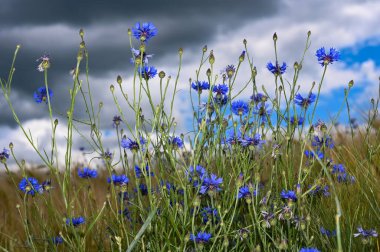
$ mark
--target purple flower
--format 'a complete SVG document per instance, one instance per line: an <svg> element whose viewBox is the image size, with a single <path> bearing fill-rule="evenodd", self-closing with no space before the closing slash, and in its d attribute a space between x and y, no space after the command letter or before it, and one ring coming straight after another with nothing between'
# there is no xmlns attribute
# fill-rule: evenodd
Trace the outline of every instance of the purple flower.
<svg viewBox="0 0 380 252"><path fill-rule="evenodd" d="M138 69L138 73L141 74L142 78L145 78L143 79L148 80L154 78L157 74L157 69L155 67L151 66L142 66L144 67L139 67Z"/></svg>
<svg viewBox="0 0 380 252"><path fill-rule="evenodd" d="M193 182L194 187L196 187L200 184L202 184L204 179L207 175L206 169L203 167L199 165L197 165L195 169L195 171L193 166L190 167L188 172L187 173L188 179L190 183ZM202 183L199 183L199 179L200 181Z"/></svg>
<svg viewBox="0 0 380 252"><path fill-rule="evenodd" d="M52 243L56 245L61 244L64 242L63 238L61 236L57 236L52 238Z"/></svg>
<svg viewBox="0 0 380 252"><path fill-rule="evenodd" d="M236 115L241 116L247 114L249 110L248 104L245 102L241 100L236 101L232 102L231 107L232 112Z"/></svg>
<svg viewBox="0 0 380 252"><path fill-rule="evenodd" d="M336 236L336 231L334 230L330 231L330 230L323 228L325 227L320 227L320 232L323 236L324 235L328 237L331 237Z"/></svg>
<svg viewBox="0 0 380 252"><path fill-rule="evenodd" d="M324 146L331 149L334 147L334 142L332 138L328 136L324 138L322 137L314 136L314 140L312 142L312 146L319 148L322 148Z"/></svg>
<svg viewBox="0 0 380 252"><path fill-rule="evenodd" d="M322 195L326 197L330 196L329 187L330 186L326 185L323 187L322 187L318 185L314 189L309 192L309 194L313 196L317 196ZM309 186L310 189L313 186Z"/></svg>
<svg viewBox="0 0 380 252"><path fill-rule="evenodd" d="M172 144L173 149L177 149L185 147L184 146L184 144L181 138L176 136L177 137L170 137L168 140L168 142L171 146Z"/></svg>
<svg viewBox="0 0 380 252"><path fill-rule="evenodd" d="M115 185L124 185L128 184L129 180L125 174L120 175L112 174L112 176L107 178L107 182L109 183L113 183Z"/></svg>
<svg viewBox="0 0 380 252"><path fill-rule="evenodd" d="M157 35L158 31L158 30L151 22L140 24L139 22L137 23L136 23L134 28L132 28L132 33L135 38L141 41L147 41L151 38Z"/></svg>
<svg viewBox="0 0 380 252"><path fill-rule="evenodd" d="M283 199L286 199L290 201L297 201L297 197L295 192L291 190L286 191L284 190L283 190L280 195L281 195L282 200Z"/></svg>
<svg viewBox="0 0 380 252"><path fill-rule="evenodd" d="M307 158L311 159L315 157L315 156L313 152L309 150L305 150L305 152L304 153ZM319 151L315 152L317 155L319 159L323 159L324 155L323 152Z"/></svg>
<svg viewBox="0 0 380 252"><path fill-rule="evenodd" d="M115 116L117 115L114 116L112 122L113 120L113 126L115 127L119 126L122 121L121 117L119 116Z"/></svg>
<svg viewBox="0 0 380 252"><path fill-rule="evenodd" d="M96 178L98 174L97 171L98 170L87 168L89 167L85 167L81 170L82 169L78 169L78 176L82 178Z"/></svg>
<svg viewBox="0 0 380 252"><path fill-rule="evenodd" d="M2 152L0 152L0 162L5 164L7 159L9 159L10 155L9 157L9 150L4 148Z"/></svg>
<svg viewBox="0 0 380 252"><path fill-rule="evenodd" d="M328 54L327 55L324 46L316 51L316 56L320 65L323 66L330 64L331 64L335 61L338 61L340 57L340 52L338 51L334 48L330 48L330 50Z"/></svg>
<svg viewBox="0 0 380 252"><path fill-rule="evenodd" d="M140 145L142 146L146 143L145 139L142 137L140 137L140 144L138 142L133 140L129 138L125 138L125 136L121 141L121 146L126 149L128 149L132 151L138 151L140 148ZM143 148L142 149L143 151Z"/></svg>
<svg viewBox="0 0 380 252"><path fill-rule="evenodd" d="M265 96L265 95L261 93L257 93L256 95L252 95L251 97L251 101L252 99L256 104L261 102L265 102L267 100L267 96Z"/></svg>
<svg viewBox="0 0 380 252"><path fill-rule="evenodd" d="M73 225L75 227L79 226L81 224L85 223L85 218L81 216L76 218L75 217L71 218L72 219L68 218L66 220L66 225L71 226L69 225Z"/></svg>
<svg viewBox="0 0 380 252"><path fill-rule="evenodd" d="M218 212L216 208L204 207L200 212L202 216L203 222L205 225L208 222L209 218L214 219L217 223L219 219L220 218Z"/></svg>
<svg viewBox="0 0 380 252"><path fill-rule="evenodd" d="M291 125L299 126L303 124L304 120L305 119L301 116L293 116L291 117L289 118L291 119L287 118L286 117L286 121L289 121Z"/></svg>
<svg viewBox="0 0 380 252"><path fill-rule="evenodd" d="M208 82L204 81L196 81L198 82L193 82L191 85L191 86L194 90L198 91L199 94L201 94L203 90L206 90L210 88L210 86Z"/></svg>
<svg viewBox="0 0 380 252"><path fill-rule="evenodd" d="M149 55L145 53L145 51L141 54L140 50L138 50L133 48L131 49L134 57L130 59L131 64L132 63L141 64L148 64L148 58L152 58L150 57L154 56L149 54Z"/></svg>
<svg viewBox="0 0 380 252"><path fill-rule="evenodd" d="M215 174L211 174L210 177L206 177L203 181L202 185L200 189L200 193L202 194L211 193L217 192L221 190L220 185L223 181L223 178L218 178Z"/></svg>
<svg viewBox="0 0 380 252"><path fill-rule="evenodd" d="M268 104L260 103L256 105L254 111L253 109L253 114L257 114L261 119L262 123L266 122L268 117L270 117L271 112L272 114L272 109L269 109L269 105Z"/></svg>
<svg viewBox="0 0 380 252"><path fill-rule="evenodd" d="M235 135L235 132L234 131L230 131L228 134L228 135L225 141L222 142L229 144L227 145L235 145L242 144L243 138L242 140L241 133L239 130Z"/></svg>
<svg viewBox="0 0 380 252"><path fill-rule="evenodd" d="M236 70L234 66L235 65L228 65L224 70L223 68L222 74L225 73L226 73L226 74L228 78L233 78L231 77L235 74Z"/></svg>
<svg viewBox="0 0 380 252"><path fill-rule="evenodd" d="M310 92L308 96L309 97L303 98L299 93L297 94L296 95L294 100L295 104L296 104L304 108L306 108L316 100L316 95Z"/></svg>
<svg viewBox="0 0 380 252"><path fill-rule="evenodd" d="M362 236L363 238L378 237L378 234L375 229L364 230L362 227L358 227L358 229L357 227L358 233L356 233L355 232L354 237L357 237Z"/></svg>
<svg viewBox="0 0 380 252"><path fill-rule="evenodd" d="M241 145L244 147L256 147L261 148L261 147L265 142L265 140L261 140L261 138L260 134L256 133L254 137L253 138L251 137L246 136L245 138L241 140Z"/></svg>
<svg viewBox="0 0 380 252"><path fill-rule="evenodd" d="M209 241L212 236L210 233L204 232L198 232L198 234L197 235L191 234L190 235L190 239L191 241L195 241L197 244L200 243L205 243L209 242Z"/></svg>
<svg viewBox="0 0 380 252"><path fill-rule="evenodd" d="M302 249L298 252L319 252L321 251L316 248L300 248Z"/></svg>
<svg viewBox="0 0 380 252"><path fill-rule="evenodd" d="M276 64L277 65L273 65L270 61L267 65L267 68L272 74L277 75L282 75L286 70L287 66L285 62L284 61L281 67L278 63L277 61Z"/></svg>
<svg viewBox="0 0 380 252"><path fill-rule="evenodd" d="M221 98L222 96L227 94L228 92L228 86L225 84L221 84L217 85L214 85L213 88L213 92L216 93L216 97Z"/></svg>
<svg viewBox="0 0 380 252"><path fill-rule="evenodd" d="M48 93L45 87L41 87L37 89L38 90L34 92L34 98L37 103L45 102L48 103L48 95L50 100L50 101L53 96L53 92L52 90L48 88Z"/></svg>

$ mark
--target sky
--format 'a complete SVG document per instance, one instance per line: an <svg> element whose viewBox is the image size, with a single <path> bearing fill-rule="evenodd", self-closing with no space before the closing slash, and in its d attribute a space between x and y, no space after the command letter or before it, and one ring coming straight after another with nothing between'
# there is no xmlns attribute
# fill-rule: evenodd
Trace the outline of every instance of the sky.
<svg viewBox="0 0 380 252"><path fill-rule="evenodd" d="M177 133L188 133L192 113L189 97L189 78L195 78L195 71L198 67L203 46L207 45L209 50L213 49L216 60L215 73L230 64L237 64L239 56L244 48L242 41L247 38L249 53L258 71L256 79L259 87L263 86L271 94L274 89L274 77L266 68L267 63L275 60L272 36L276 32L278 36L278 54L280 62L285 62L290 66L283 76L287 81L292 79L293 63L300 60L305 46L307 32L311 30L311 45L307 53L299 81L301 94L307 93L313 81L319 83L323 69L316 60L315 51L321 47L338 49L341 53L341 60L329 66L321 91L321 98L317 111L317 118L329 121L337 112L343 101L344 91L351 79L355 82L349 97L352 115L360 120L370 105L370 98L377 98L380 72L380 31L378 27L380 12L380 2L360 0L332 1L326 0L314 1L278 0L248 1L244 0L144 1L76 1L72 0L60 1L37 0L32 2L19 0L3 0L0 12L0 77L6 79L16 45L21 45L15 68L11 98L18 115L26 128L30 129L41 150L50 140L50 124L46 106L34 102L33 93L38 87L43 86L43 75L36 70L38 58L47 52L51 58L51 67L48 72L49 85L55 93L52 102L54 114L60 121L57 139L59 148L63 148L65 143L65 120L63 116L69 105L69 89L73 82L69 72L74 67L80 39L78 33L80 28L84 28L86 45L89 51L89 76L95 102L104 102L101 127L104 133L105 145L112 149L115 144L115 137L112 127L112 117L117 114L109 88L110 84L116 85L116 76L121 74L126 90L131 89L133 66L130 62L131 54L127 30L137 22L152 22L158 29L158 33L147 45L147 52L154 55L149 63L174 78L177 72L179 47L184 49L183 62L175 104L174 116L177 123ZM4 99L0 95L0 150L13 141L18 158L36 164L39 160L20 132ZM237 81L237 87L242 87L249 77L248 67L243 67ZM79 102L76 108L76 117L84 116L83 103ZM348 123L345 109L338 121L343 124ZM82 140L77 136L74 140L75 148L79 148ZM249 97L249 92L244 92L238 97L246 101ZM151 86L158 88L158 77L152 81ZM144 102L143 111L148 110L149 104ZM206 79L206 67L200 77ZM156 91L152 99L157 102L158 96Z"/></svg>

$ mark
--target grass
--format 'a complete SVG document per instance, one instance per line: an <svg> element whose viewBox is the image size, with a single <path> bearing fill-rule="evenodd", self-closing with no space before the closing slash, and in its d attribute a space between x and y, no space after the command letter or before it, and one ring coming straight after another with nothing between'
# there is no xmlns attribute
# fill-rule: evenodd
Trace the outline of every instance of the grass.
<svg viewBox="0 0 380 252"><path fill-rule="evenodd" d="M379 239L374 236L380 225L380 153L380 125L377 111L379 98L371 101L372 107L364 124L358 127L352 124L346 129L334 125L338 117L346 108L351 119L347 98L354 82L349 82L345 94L345 101L336 117L330 123L316 122L314 118L324 78L333 59L326 57L321 80L314 84L299 106L294 102L298 93L297 83L305 53L309 49L311 33L308 33L303 57L293 65L293 79L284 79L280 68L269 68L274 74L275 93L269 95L263 86L261 91L255 81L257 73L244 41L245 51L239 56L236 67L229 66L222 79L217 81L214 68L215 59L214 52L203 48L199 67L189 88L194 117L192 134L176 134L176 123L173 117L174 103L184 51L179 49L178 75L173 79L162 71L157 74L154 68L145 68L144 54L148 47L146 41L155 35L152 25L145 25L145 34L135 30L129 30L131 49L134 37L138 38L140 52L132 55L135 63L134 79L127 86L119 75L115 85L110 85L110 94L119 113L114 119L115 130L119 145L116 152L108 153L100 129L102 104L92 98L88 64L89 55L84 39L84 31L80 31L80 41L66 118L58 118L67 124L67 133L57 131L58 119L52 108L48 82L49 58L41 58L40 69L43 73L45 93L36 93L42 106L47 106L51 124L51 142L49 150L38 148L32 133L23 127L22 120L17 116L10 98L14 63L21 47L17 47L8 79L1 79L2 91L16 122L40 158L44 169L25 169L25 161L19 161L15 155L13 143L0 154L0 160L6 168L0 184L0 245L1 251L260 251L342 251L380 251ZM85 164L78 164L72 159L73 147L72 138L78 133L87 144L88 151L103 161L102 167L95 167L91 161ZM248 64L251 70L245 85L237 91L235 81L240 69L241 64ZM56 134L65 134L67 141L64 162L58 160ZM84 166L96 170L96 177L83 178L77 174ZM88 114L83 118L77 118L75 105L78 100L82 101ZM37 178L38 186L28 182L21 189L19 183L24 178ZM223 83L227 89L224 94L213 92L213 87ZM17 172L10 171L8 165L12 157L19 168ZM129 179L121 183L111 176L123 174ZM70 219L84 217L84 223L70 224ZM358 227L372 231L355 237ZM159 92L160 102L155 103L151 92ZM141 111L142 103L150 104L150 111ZM273 38L277 61L277 38L276 33ZM248 93L257 99L242 99ZM197 88L198 81L206 81L205 85ZM158 74L158 87L152 84ZM135 119L132 125L128 123L127 117ZM321 232L321 227L330 232Z"/></svg>

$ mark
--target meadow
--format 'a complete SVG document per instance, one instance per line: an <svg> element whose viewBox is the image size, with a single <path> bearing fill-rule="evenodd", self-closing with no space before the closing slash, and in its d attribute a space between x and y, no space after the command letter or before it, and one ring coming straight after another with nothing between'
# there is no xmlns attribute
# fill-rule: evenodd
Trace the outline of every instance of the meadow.
<svg viewBox="0 0 380 252"><path fill-rule="evenodd" d="M80 30L76 66L72 72L73 81L70 90L70 100L65 117L57 115L51 105L55 93L49 86L48 70L53 66L48 55L44 55L39 59L36 72L45 81L30 97L45 108L51 123L51 136L49 148L41 149L14 109L14 102L11 98L14 64L21 47L17 46L8 76L1 78L2 94L14 116L15 121L38 156L44 169L26 169L28 160L19 160L13 151L18 146L0 146L1 181L0 186L0 251L294 251L380 251L378 232L380 225L380 123L378 115L379 96L369 101L371 109L362 115L360 124L356 123L347 99L354 84L354 80L347 83L344 102L339 111L328 123L317 119L316 113L325 76L340 58L338 49L321 46L311 61L321 65L321 78L311 84L309 92L301 92L298 81L311 39L311 32L307 33L303 56L291 66L277 58L277 45L280 41L275 32L273 39L275 60L267 64L267 68L273 75L274 93L268 93L264 86L256 84L257 69L244 39L242 45L244 49L221 74L213 68L218 55L204 46L200 51L199 66L190 77L188 88L193 112L193 128L190 134L178 131L176 122L173 117L174 105L183 58L186 54L182 48L178 49L178 66L176 77L168 76L151 65L154 60L148 47L159 34L153 23L138 23L128 31L134 69L132 83L127 83L118 75L108 89L110 94L118 111L112 122L118 142L117 151L111 153L103 143L101 108L105 105L93 99L88 66L90 53L85 42L85 32ZM65 136L67 140L64 160L59 160L56 141L58 124L63 121L67 126ZM88 163L78 163L72 155L80 146L72 146L75 133L81 135L88 147L82 152ZM76 105L80 101L87 113L86 118L76 118ZM344 126L336 124L341 113L347 113L350 123ZM237 90L236 78L241 73L247 82ZM156 104L152 97L152 92L160 92L160 101ZM239 71L244 63L249 67L250 73ZM151 111L142 111L142 103L148 103ZM12 160L18 167L17 171L10 169L9 164ZM102 166L94 166L93 159L102 160ZM286 71L291 79L282 78Z"/></svg>

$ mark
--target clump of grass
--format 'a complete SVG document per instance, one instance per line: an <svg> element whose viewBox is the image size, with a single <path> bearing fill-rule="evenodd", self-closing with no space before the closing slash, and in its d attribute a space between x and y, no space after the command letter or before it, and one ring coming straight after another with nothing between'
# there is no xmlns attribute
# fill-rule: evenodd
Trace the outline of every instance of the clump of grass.
<svg viewBox="0 0 380 252"><path fill-rule="evenodd" d="M380 249L376 230L380 225L379 204L380 200L379 171L379 130L377 118L378 99L371 101L373 106L365 127L351 127L348 132L332 131L338 116L346 106L350 115L347 99L354 82L348 83L345 93L345 102L331 123L315 122L315 115L324 78L331 64L339 59L339 52L332 47L328 52L323 47L316 52L317 59L323 70L320 81L312 84L308 93L299 93L298 79L311 41L309 31L301 59L293 65L293 69L278 59L277 50L278 36L274 34L275 61L268 63L267 68L273 75L275 88L274 95L256 84L257 70L247 48L247 41L243 40L243 49L235 64L228 65L219 81L214 68L217 57L207 47L203 47L199 67L190 81L189 89L193 111L193 130L189 133L177 132L173 116L174 104L184 51L179 49L178 73L174 79L150 65L148 41L157 35L158 29L151 23L138 24L129 33L134 69L132 83L127 86L121 76L117 76L116 83L110 86L110 94L118 111L113 120L118 145L117 151L110 153L104 144L100 128L102 103L94 100L89 79L88 61L89 57L83 29L79 33L80 41L66 118L57 118L52 107L53 93L48 84L49 56L41 56L38 70L44 74L45 85L37 89L34 95L35 101L47 107L51 123L51 144L49 150L39 148L31 132L25 129L13 106L10 98L14 63L20 47L17 47L8 78L1 80L2 91L16 122L48 171L44 173L25 168L25 161L18 161L12 143L0 153L0 159L8 176L1 178L2 217L0 229L1 250L6 251L200 251L332 251L374 251ZM79 165L72 159L74 134L82 135L94 157L103 160L103 167L96 167L92 161ZM57 125L62 119L67 123L65 162L59 162L56 143ZM75 104L79 99L85 106L86 118L75 118ZM248 79L241 89L237 89L236 78L241 73ZM7 165L11 156L19 168L19 172L12 172ZM240 72L243 64L247 64L250 70L249 74ZM142 103L149 103L150 111L142 111ZM152 92L159 92L159 102L153 99ZM289 80L282 75L286 72L294 72ZM133 38L137 38L138 50L133 48ZM79 77L82 70L86 78L83 82ZM250 93L250 99L243 99L246 93ZM158 87L151 83L158 79Z"/></svg>

